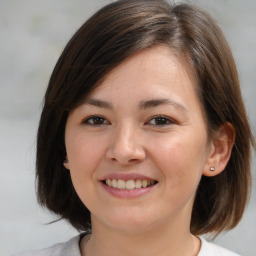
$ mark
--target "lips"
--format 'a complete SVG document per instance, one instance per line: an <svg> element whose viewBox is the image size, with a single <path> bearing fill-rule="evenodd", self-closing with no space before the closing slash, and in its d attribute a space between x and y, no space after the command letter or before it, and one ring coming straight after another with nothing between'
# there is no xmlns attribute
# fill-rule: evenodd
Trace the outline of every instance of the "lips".
<svg viewBox="0 0 256 256"><path fill-rule="evenodd" d="M148 179L130 179L126 181L122 179L106 179L104 182L107 186L119 189L125 190L129 190L145 188L153 185L156 184L156 181Z"/></svg>
<svg viewBox="0 0 256 256"><path fill-rule="evenodd" d="M135 198L143 195L148 193L157 185L158 181L149 177L135 173L114 173L116 174L112 174L105 176L102 180L101 178L101 183L106 191L112 195L116 197L123 198Z"/></svg>

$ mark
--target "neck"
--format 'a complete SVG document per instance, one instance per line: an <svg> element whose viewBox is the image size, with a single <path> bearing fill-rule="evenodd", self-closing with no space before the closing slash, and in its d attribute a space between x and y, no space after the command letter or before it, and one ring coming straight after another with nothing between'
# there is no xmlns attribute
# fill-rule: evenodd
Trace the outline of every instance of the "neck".
<svg viewBox="0 0 256 256"><path fill-rule="evenodd" d="M192 256L196 255L197 245L195 247L195 239L193 239L189 231L189 227L183 229L175 223L165 223L156 227L140 229L136 231L125 232L102 225L99 225L96 221L93 226L93 232L90 239L85 246L83 244L82 253L83 256L125 256L156 256L154 255L163 256L171 255L180 256Z"/></svg>

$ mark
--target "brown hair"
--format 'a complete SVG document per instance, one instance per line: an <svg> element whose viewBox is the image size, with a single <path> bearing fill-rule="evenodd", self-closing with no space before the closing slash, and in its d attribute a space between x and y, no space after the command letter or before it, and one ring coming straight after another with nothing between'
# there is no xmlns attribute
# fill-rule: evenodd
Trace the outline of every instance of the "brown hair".
<svg viewBox="0 0 256 256"><path fill-rule="evenodd" d="M68 221L76 228L80 230L86 230L90 225L90 213L80 200L75 191L71 181L70 174L64 167L63 163L66 153L64 139L65 125L69 111L79 106L87 95L97 86L107 73L122 62L129 56L138 51L161 44L166 45L180 56L186 56L188 62L192 68L197 78L197 88L206 117L210 137L220 125L230 122L234 126L236 134L235 142L230 159L224 172L214 177L202 177L198 189L193 208L191 224L191 233L196 234L202 234L210 232L217 234L224 230L230 229L237 225L243 214L247 202L251 184L250 167L250 161L251 145L254 145L254 139L248 122L244 105L241 95L235 63L228 45L220 29L209 15L197 7L185 4L172 5L162 0L119 0L104 7L83 24L68 43L60 57L52 73L45 96L43 109L38 130L36 167L37 173L37 189L38 199L41 204Z"/></svg>

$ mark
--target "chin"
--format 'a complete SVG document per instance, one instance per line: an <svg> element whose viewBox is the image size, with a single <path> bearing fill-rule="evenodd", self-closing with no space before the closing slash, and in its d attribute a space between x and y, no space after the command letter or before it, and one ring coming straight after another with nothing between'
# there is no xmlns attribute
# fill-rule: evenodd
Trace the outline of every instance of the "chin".
<svg viewBox="0 0 256 256"><path fill-rule="evenodd" d="M139 233L143 231L149 230L155 226L154 223L158 222L157 221L152 219L145 216L145 213L142 212L141 214L130 214L118 215L120 216L113 215L105 221L108 227L114 230L118 230L119 232L130 233Z"/></svg>

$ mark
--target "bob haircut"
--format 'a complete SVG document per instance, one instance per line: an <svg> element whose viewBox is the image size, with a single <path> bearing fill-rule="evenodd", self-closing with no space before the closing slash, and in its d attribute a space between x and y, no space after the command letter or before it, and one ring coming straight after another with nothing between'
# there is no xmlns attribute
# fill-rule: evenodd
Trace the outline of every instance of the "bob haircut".
<svg viewBox="0 0 256 256"><path fill-rule="evenodd" d="M217 235L221 232L235 227L242 217L250 192L251 181L250 168L251 147L256 145L250 128L241 94L238 76L235 63L229 47L220 29L209 15L200 8L186 4L171 4L163 0L119 0L105 6L84 23L67 44L56 65L51 76L44 100L44 104L39 125L37 139L36 171L37 179L37 194L39 203L61 218L69 221L73 227L81 231L90 228L90 212L78 197L72 184L70 174L63 165L66 154L64 137L66 121L70 111L82 104L87 95L98 86L109 72L133 54L144 49L158 45L165 45L180 58L184 58L193 71L196 82L196 87L205 115L209 138L214 137L214 132L222 125L228 122L232 124L235 130L236 136L230 159L224 171L219 175L212 177L202 177L197 192L192 212L191 227L191 232L196 235L211 233Z"/></svg>

